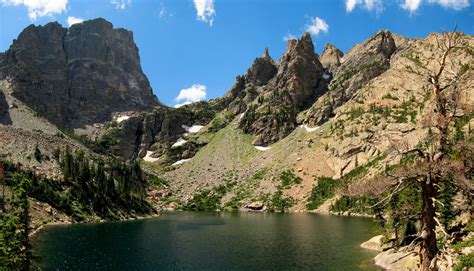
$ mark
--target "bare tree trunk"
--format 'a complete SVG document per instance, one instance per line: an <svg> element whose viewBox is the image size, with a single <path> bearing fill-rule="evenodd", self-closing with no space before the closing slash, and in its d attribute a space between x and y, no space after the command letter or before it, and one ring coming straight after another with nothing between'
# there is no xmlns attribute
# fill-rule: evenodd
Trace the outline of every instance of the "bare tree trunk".
<svg viewBox="0 0 474 271"><path fill-rule="evenodd" d="M422 202L421 225L421 234L422 240L420 250L420 261L421 265L420 270L425 271L431 271L436 270L436 264L430 267L432 261L437 253L437 245L435 229L436 228L435 215L435 207L433 199L436 197L437 191L435 186L433 182L430 178L428 178L422 182Z"/></svg>

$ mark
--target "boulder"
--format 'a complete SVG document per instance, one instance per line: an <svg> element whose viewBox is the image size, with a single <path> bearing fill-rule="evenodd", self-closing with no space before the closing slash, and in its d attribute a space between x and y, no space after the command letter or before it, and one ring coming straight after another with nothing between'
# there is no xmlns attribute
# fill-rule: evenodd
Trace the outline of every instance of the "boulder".
<svg viewBox="0 0 474 271"><path fill-rule="evenodd" d="M375 264L387 270L403 270L412 271L419 270L419 256L414 252L407 252L397 251L394 249L389 249L378 254L375 258Z"/></svg>
<svg viewBox="0 0 474 271"><path fill-rule="evenodd" d="M249 209L253 211L262 211L266 208L265 207L264 203L260 201L255 201L257 202L253 202L249 204L245 205L245 208Z"/></svg>

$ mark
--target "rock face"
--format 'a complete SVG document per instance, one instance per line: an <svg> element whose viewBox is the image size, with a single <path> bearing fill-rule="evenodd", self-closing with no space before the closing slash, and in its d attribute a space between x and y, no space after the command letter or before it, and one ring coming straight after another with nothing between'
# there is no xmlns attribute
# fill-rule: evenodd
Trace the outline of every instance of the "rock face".
<svg viewBox="0 0 474 271"><path fill-rule="evenodd" d="M304 122L313 125L319 125L326 121L333 116L335 109L350 99L358 89L366 84L371 80L386 71L390 66L390 58L396 49L395 41L390 32L386 30L381 30L363 43L355 46L345 55L340 66L333 70L333 78L329 86L329 91L314 104L307 112Z"/></svg>
<svg viewBox="0 0 474 271"><path fill-rule="evenodd" d="M165 164L169 164L178 160L190 158L194 155L198 148L207 143L192 137L192 133L188 133L184 127L190 127L194 125L204 125L209 123L215 115L214 108L208 103L204 102L185 106L178 108L171 108L165 107L156 109L151 112L136 113L120 123L112 123L111 127L103 134L101 140L109 142L109 147L115 155L119 156L127 160L131 160L138 157L144 158L148 150L152 152L154 157L161 157L160 163ZM181 137L190 137L192 140L186 140L186 143L177 147L172 146Z"/></svg>
<svg viewBox="0 0 474 271"><path fill-rule="evenodd" d="M68 30L56 22L41 26L31 25L24 30L5 53L0 56L0 78L12 81L14 91L13 95L55 124L67 128L75 128L98 122L110 120L112 112L149 109L160 104L153 94L147 78L142 72L137 48L133 40L133 34L129 31L122 29L114 29L112 24L102 19L96 19L73 25Z"/></svg>
<svg viewBox="0 0 474 271"><path fill-rule="evenodd" d="M299 109L311 104L320 95L324 93L324 89L322 83L323 68L314 50L314 46L311 37L309 33L304 33L300 40L289 40L287 50L279 61L278 68L278 72L274 79L269 84L266 90L271 91L279 90L288 92L292 99L292 103Z"/></svg>
<svg viewBox="0 0 474 271"><path fill-rule="evenodd" d="M277 69L273 60L269 55L267 47L265 49L263 57L257 58L255 60L251 67L247 70L246 78L249 82L254 84L258 86L267 84L270 79L277 73Z"/></svg>
<svg viewBox="0 0 474 271"><path fill-rule="evenodd" d="M0 93L0 124L2 124L6 125L11 123L11 121L9 115L9 106L6 100L6 99L5 95L1 92Z"/></svg>
<svg viewBox="0 0 474 271"><path fill-rule="evenodd" d="M322 79L323 73L323 67L314 51L314 47L311 37L309 33L305 33L300 40L289 40L287 50L277 64L278 69L276 75L263 88L254 102L248 108L240 123L240 127L246 132L256 136L254 143L256 145L268 145L281 139L290 133L296 126L296 116L298 112L309 106L321 95L326 91L325 85Z"/></svg>
<svg viewBox="0 0 474 271"><path fill-rule="evenodd" d="M323 52L320 57L320 61L323 66L329 73L333 74L337 68L341 65L341 58L343 57L343 53L338 48L331 44L326 44Z"/></svg>

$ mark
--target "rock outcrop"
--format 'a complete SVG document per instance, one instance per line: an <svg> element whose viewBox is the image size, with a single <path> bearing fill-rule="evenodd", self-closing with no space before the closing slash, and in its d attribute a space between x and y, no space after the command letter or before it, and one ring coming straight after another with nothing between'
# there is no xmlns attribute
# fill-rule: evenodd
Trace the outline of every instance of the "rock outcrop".
<svg viewBox="0 0 474 271"><path fill-rule="evenodd" d="M324 93L324 89L322 83L323 68L314 50L314 46L311 37L309 33L305 33L299 40L289 40L287 50L278 63L278 72L274 79L267 85L267 91L272 92L276 90L286 91L291 96L293 104L299 109L312 104L316 98Z"/></svg>
<svg viewBox="0 0 474 271"><path fill-rule="evenodd" d="M341 60L343 56L343 53L338 48L331 44L326 44L324 50L319 59L324 68L332 75L341 64Z"/></svg>
<svg viewBox="0 0 474 271"><path fill-rule="evenodd" d="M9 106L6 100L4 93L0 92L0 124L7 125L11 123L11 120L9 116Z"/></svg>
<svg viewBox="0 0 474 271"><path fill-rule="evenodd" d="M248 82L254 84L258 86L267 84L270 79L272 79L277 72L277 68L273 60L270 56L268 52L268 48L265 48L263 57L256 58L251 67L249 68L245 77Z"/></svg>
<svg viewBox="0 0 474 271"><path fill-rule="evenodd" d="M326 91L325 85L322 79L323 73L323 67L314 51L314 47L311 37L309 33L305 33L299 40L289 40L287 50L277 64L278 70L275 76L264 87L254 103L249 106L240 123L240 127L246 132L256 136L254 143L256 145L268 145L281 139L290 133L297 126L296 119L297 113L310 105L321 95Z"/></svg>
<svg viewBox="0 0 474 271"><path fill-rule="evenodd" d="M121 157L126 160L131 160L138 157L143 158L149 151L153 153L153 157L161 157L160 164L169 164L182 159L186 159L192 157L200 146L204 145L206 142L193 137L193 133L186 132L186 127L191 127L195 125L207 125L214 117L217 111L212 107L212 103L205 103L203 102L184 106L179 108L173 108L165 107L156 109L151 112L134 113L125 120L119 123L115 121L110 123L109 127L103 134L99 140L107 144L107 148L111 149L114 155ZM177 146L172 146L182 137L189 138L184 144Z"/></svg>
<svg viewBox="0 0 474 271"><path fill-rule="evenodd" d="M386 30L381 30L363 43L355 46L343 57L341 65L333 71L333 78L329 86L329 91L312 106L305 115L304 122L313 125L320 125L334 115L335 109L352 98L355 92L374 78L386 71L390 66L390 58L396 49L395 41L390 32Z"/></svg>
<svg viewBox="0 0 474 271"><path fill-rule="evenodd" d="M103 122L111 119L111 113L116 112L135 110L147 110L160 104L153 94L149 83L140 66L138 50L133 40L132 32L122 29L114 29L112 24L102 19L96 19L73 25L68 29L55 22L40 26L31 25L24 30L5 53L0 56L0 79L8 79L13 85L13 95L25 103L41 115L60 127L69 128L78 128L98 122Z"/></svg>

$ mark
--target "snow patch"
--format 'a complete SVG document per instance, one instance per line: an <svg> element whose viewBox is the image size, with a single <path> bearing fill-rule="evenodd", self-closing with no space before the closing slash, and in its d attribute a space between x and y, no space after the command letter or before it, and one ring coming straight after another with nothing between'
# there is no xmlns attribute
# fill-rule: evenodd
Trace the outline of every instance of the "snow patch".
<svg viewBox="0 0 474 271"><path fill-rule="evenodd" d="M151 162L155 162L159 160L159 158L154 158L150 156L154 153L151 151L147 151L147 152L144 158L143 159L144 161Z"/></svg>
<svg viewBox="0 0 474 271"><path fill-rule="evenodd" d="M182 128L185 129L186 132L191 133L197 133L205 126L199 125L194 125L190 127L186 125L181 125Z"/></svg>
<svg viewBox="0 0 474 271"><path fill-rule="evenodd" d="M331 77L330 74L324 73L323 76L324 79L327 80Z"/></svg>
<svg viewBox="0 0 474 271"><path fill-rule="evenodd" d="M257 150L264 151L266 151L270 149L272 147L268 146L267 147L261 146L254 146Z"/></svg>
<svg viewBox="0 0 474 271"><path fill-rule="evenodd" d="M306 125L302 125L302 126L306 131L307 132L313 132L319 129L320 127L318 126L314 127L310 127L305 124Z"/></svg>
<svg viewBox="0 0 474 271"><path fill-rule="evenodd" d="M176 143L175 142L172 146L172 148L177 147L184 145L187 141L182 138L179 138Z"/></svg>
<svg viewBox="0 0 474 271"><path fill-rule="evenodd" d="M245 112L241 114L240 113L239 120L240 120L244 117L245 113Z"/></svg>
<svg viewBox="0 0 474 271"><path fill-rule="evenodd" d="M123 121L127 120L131 117L130 116L122 115L124 116L120 116L116 118L117 123L119 123Z"/></svg>
<svg viewBox="0 0 474 271"><path fill-rule="evenodd" d="M172 164L174 166L182 164L189 161L190 160L192 159L190 158L186 159L183 159L176 162Z"/></svg>

